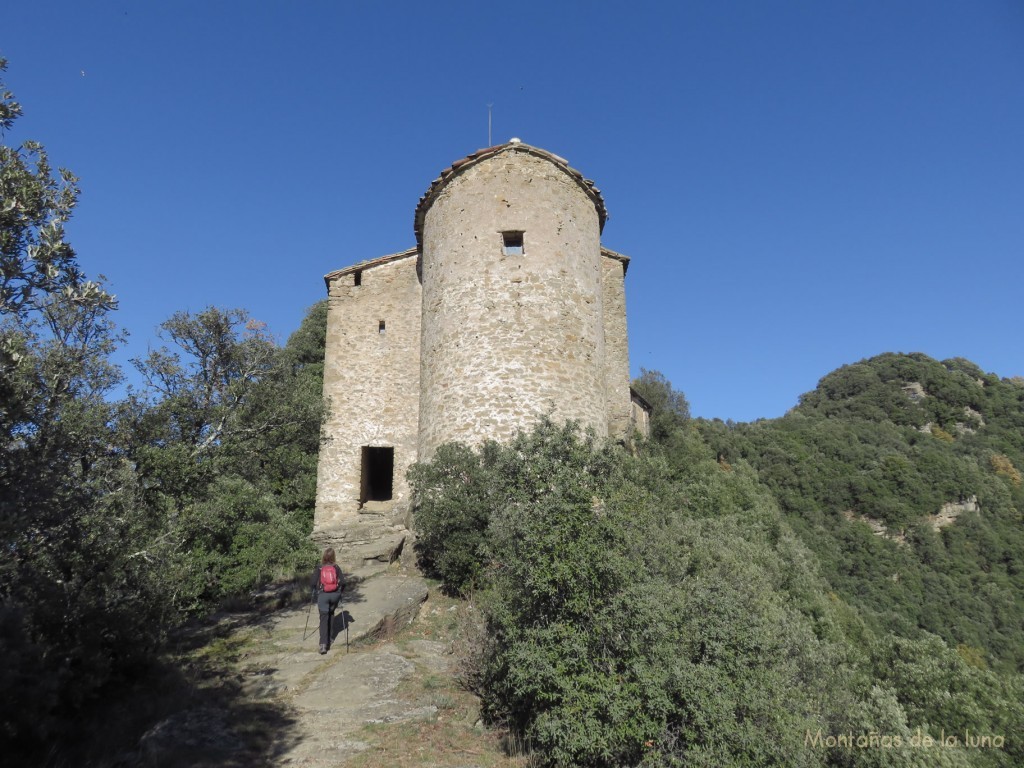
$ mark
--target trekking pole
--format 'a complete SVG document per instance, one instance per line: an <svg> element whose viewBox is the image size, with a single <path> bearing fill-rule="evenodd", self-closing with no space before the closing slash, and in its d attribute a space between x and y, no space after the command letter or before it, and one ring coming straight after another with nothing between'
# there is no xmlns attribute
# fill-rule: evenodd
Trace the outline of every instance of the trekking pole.
<svg viewBox="0 0 1024 768"><path fill-rule="evenodd" d="M350 650L349 643L349 630L347 618L345 611L343 607L343 604L339 603L340 607L342 608L341 612L342 620L344 625L346 636L346 653L348 654Z"/></svg>
<svg viewBox="0 0 1024 768"><path fill-rule="evenodd" d="M303 640L304 642L307 638L308 625L312 607L313 603L311 602L308 610L307 611L307 617L303 633Z"/></svg>

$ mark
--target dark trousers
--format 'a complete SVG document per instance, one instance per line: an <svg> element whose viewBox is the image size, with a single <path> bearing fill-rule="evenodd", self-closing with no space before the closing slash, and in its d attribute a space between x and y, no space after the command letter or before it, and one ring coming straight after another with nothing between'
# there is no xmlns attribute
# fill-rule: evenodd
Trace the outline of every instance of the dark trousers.
<svg viewBox="0 0 1024 768"><path fill-rule="evenodd" d="M327 592L319 591L317 601L320 619L319 629L320 645L330 646L332 635L333 616L341 600L341 595L340 591L332 592Z"/></svg>

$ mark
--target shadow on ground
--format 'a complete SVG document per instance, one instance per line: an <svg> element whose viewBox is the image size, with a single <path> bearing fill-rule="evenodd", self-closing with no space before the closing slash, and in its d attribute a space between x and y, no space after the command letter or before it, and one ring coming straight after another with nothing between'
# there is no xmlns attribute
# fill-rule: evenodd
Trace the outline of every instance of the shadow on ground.
<svg viewBox="0 0 1024 768"><path fill-rule="evenodd" d="M128 671L127 679L108 687L82 718L68 724L65 744L52 746L45 757L39 755L33 764L54 768L93 766L100 768L195 768L201 766L224 768L268 766L294 747L298 739L294 714L280 701L268 678L242 670L246 649L243 629L259 630L270 625L277 611L300 605L298 595L309 596L298 580L281 585L247 604L243 610L223 611L207 620L174 630L165 649L148 663Z"/></svg>

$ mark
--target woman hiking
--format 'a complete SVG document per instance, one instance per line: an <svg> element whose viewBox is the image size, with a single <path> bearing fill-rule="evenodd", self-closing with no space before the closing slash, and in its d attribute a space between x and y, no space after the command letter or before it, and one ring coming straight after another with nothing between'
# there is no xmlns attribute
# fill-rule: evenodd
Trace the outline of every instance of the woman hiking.
<svg viewBox="0 0 1024 768"><path fill-rule="evenodd" d="M334 549L329 547L323 553L320 566L315 567L312 578L313 602L317 603L320 618L319 631L319 654L325 654L330 646L332 638L332 626L334 613L340 601L343 587L341 570L335 561L336 557Z"/></svg>

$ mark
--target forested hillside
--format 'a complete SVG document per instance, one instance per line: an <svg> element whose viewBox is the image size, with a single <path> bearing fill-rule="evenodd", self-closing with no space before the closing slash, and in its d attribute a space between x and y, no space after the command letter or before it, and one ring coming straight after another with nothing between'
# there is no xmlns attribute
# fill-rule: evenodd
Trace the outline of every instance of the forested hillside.
<svg viewBox="0 0 1024 768"><path fill-rule="evenodd" d="M775 496L786 518L819 560L822 572L832 588L876 630L886 628L906 637L917 637L923 629L941 637L974 664L1018 672L1024 669L1024 496L1021 473L1024 463L1024 380L1001 379L962 359L939 362L922 355L886 354L841 368L827 376L785 417L745 424L699 421L697 427L724 464L748 461Z"/></svg>
<svg viewBox="0 0 1024 768"><path fill-rule="evenodd" d="M1020 387L982 374L964 361L943 365L922 357L889 356L835 372L786 418L742 426L690 419L685 398L657 373L646 372L634 385L654 407L651 440L629 449L598 444L571 427L545 423L507 445L444 446L432 462L413 468L420 562L452 590L474 598L480 618L465 675L491 721L505 725L532 749L537 764L548 766L1015 766L1024 761L1024 680L1017 670L1020 632L1019 444ZM967 504L936 514L948 500Z"/></svg>

